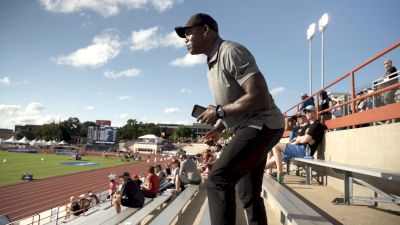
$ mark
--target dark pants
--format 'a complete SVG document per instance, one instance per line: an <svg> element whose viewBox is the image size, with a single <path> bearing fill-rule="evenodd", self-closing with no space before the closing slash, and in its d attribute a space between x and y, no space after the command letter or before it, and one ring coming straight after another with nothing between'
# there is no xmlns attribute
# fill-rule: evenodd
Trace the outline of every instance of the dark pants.
<svg viewBox="0 0 400 225"><path fill-rule="evenodd" d="M270 149L278 143L283 133L283 129L269 129L264 126L262 130L246 127L240 129L236 131L233 138L213 167L207 181L207 186L209 206L211 221L211 225L235 225L236 220L235 189L236 183L240 198L248 216L249 225L258 224L267 224L267 220L265 208L262 197L260 197L261 193L263 174L265 166L267 154Z"/></svg>

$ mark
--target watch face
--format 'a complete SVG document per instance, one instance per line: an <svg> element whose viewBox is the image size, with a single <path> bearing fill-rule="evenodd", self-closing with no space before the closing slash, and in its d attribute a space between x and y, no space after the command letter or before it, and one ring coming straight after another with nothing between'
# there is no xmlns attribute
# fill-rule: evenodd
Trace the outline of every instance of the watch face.
<svg viewBox="0 0 400 225"><path fill-rule="evenodd" d="M223 117L224 115L224 110L221 108L219 108L217 112L218 116Z"/></svg>

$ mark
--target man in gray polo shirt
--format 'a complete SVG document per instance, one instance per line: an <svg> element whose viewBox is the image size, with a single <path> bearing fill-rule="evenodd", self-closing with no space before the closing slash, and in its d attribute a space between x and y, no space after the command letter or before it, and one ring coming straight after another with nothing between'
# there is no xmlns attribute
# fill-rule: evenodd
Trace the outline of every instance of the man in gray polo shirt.
<svg viewBox="0 0 400 225"><path fill-rule="evenodd" d="M196 163L190 158L185 154L181 155L181 165L180 169L179 174L175 183L176 185L176 191L180 192L181 190L181 185L194 184L200 184L201 182L201 176L199 171L198 171Z"/></svg>
<svg viewBox="0 0 400 225"><path fill-rule="evenodd" d="M275 104L270 94L264 77L259 70L252 54L243 46L237 43L221 39L218 33L218 25L212 17L206 14L199 13L190 17L184 26L176 27L175 30L179 37L185 38L186 47L192 55L203 54L207 56L209 86L214 97L215 105L209 105L206 111L197 118L201 123L212 124L217 124L214 129L205 135L202 139L207 143L216 142L224 129L230 129L233 133L233 137L221 156L214 165L209 175L207 183L207 189L211 221L211 225L235 224L235 186L237 185L238 193L246 212L249 224L267 224L266 211L261 197L262 179L268 151L277 143L282 136L284 127L284 117Z"/></svg>

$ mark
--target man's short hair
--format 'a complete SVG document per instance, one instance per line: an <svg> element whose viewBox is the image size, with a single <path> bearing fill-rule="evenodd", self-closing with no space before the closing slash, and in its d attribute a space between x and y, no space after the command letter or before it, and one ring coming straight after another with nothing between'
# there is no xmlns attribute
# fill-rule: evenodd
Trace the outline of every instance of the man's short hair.
<svg viewBox="0 0 400 225"><path fill-rule="evenodd" d="M384 64L388 63L392 64L392 61L388 59L385 59L383 63Z"/></svg>

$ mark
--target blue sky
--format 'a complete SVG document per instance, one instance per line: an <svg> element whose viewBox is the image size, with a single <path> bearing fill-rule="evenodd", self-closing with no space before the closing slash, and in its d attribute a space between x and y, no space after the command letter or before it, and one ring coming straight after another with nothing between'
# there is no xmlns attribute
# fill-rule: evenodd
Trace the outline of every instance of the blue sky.
<svg viewBox="0 0 400 225"><path fill-rule="evenodd" d="M118 1L98 0L77 1L73 0L0 0L0 127L13 129L15 124L40 124L63 120L69 117L78 117L82 122L100 119L112 120L112 126L123 126L129 118L145 122L190 124L196 121L190 115L194 104L206 105L214 103L207 84L205 58L188 56L182 40L172 31L175 26L184 24L189 16L198 12L208 13L218 21L221 38L242 43L253 53L278 106L284 111L299 101L300 92L308 92L308 44L305 32L311 23L317 22L324 13L329 13L329 24L325 34L325 84L329 83L383 50L399 41L400 1L396 0L283 0L279 1L261 0L248 1L208 0L201 1L189 0L122 0ZM382 64L384 58L392 58L395 66L400 67L399 48L358 72L356 81L359 86L379 78L386 71ZM320 87L321 34L317 32L313 40L313 91ZM347 91L349 85L347 81L329 91Z"/></svg>

